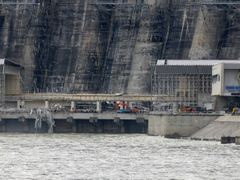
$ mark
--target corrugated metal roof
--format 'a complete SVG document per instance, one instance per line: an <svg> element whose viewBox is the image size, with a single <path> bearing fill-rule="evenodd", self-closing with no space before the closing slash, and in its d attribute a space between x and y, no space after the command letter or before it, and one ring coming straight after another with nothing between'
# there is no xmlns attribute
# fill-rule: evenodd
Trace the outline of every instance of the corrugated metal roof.
<svg viewBox="0 0 240 180"><path fill-rule="evenodd" d="M212 67L210 66L157 66L156 69L156 73L159 74L169 74L188 75L205 74L207 75L212 74Z"/></svg>
<svg viewBox="0 0 240 180"><path fill-rule="evenodd" d="M240 60L183 60L177 59L179 60L175 59L177 60L158 60L157 62L157 66L167 65L172 66L211 66L222 63L235 63L240 64Z"/></svg>
<svg viewBox="0 0 240 180"><path fill-rule="evenodd" d="M11 61L7 59L0 59L0 65L8 65L12 66L21 67L21 65L13 61Z"/></svg>

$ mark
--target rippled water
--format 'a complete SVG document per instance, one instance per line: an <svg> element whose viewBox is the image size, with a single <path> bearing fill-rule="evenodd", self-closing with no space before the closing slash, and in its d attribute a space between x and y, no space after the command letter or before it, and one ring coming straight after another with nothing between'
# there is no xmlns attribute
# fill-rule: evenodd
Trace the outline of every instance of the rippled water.
<svg viewBox="0 0 240 180"><path fill-rule="evenodd" d="M115 135L93 134L72 134L64 135L60 134L46 135L24 134L0 134L0 179L240 179L240 146L232 145L222 145L218 142L207 142L184 140L173 140L150 136L137 134L131 135Z"/></svg>

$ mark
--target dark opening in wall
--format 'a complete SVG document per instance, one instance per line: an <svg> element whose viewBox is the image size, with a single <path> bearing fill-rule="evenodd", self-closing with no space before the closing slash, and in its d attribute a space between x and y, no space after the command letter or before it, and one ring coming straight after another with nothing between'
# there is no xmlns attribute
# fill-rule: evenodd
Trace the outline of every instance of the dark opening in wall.
<svg viewBox="0 0 240 180"><path fill-rule="evenodd" d="M5 18L4 16L0 16L0 31L2 31L2 28Z"/></svg>
<svg viewBox="0 0 240 180"><path fill-rule="evenodd" d="M0 16L0 37L2 36L3 27L5 19L5 17L4 16ZM2 38L0 38L0 45L0 49L2 49L3 45ZM0 52L0 56L3 56L2 53L3 52Z"/></svg>

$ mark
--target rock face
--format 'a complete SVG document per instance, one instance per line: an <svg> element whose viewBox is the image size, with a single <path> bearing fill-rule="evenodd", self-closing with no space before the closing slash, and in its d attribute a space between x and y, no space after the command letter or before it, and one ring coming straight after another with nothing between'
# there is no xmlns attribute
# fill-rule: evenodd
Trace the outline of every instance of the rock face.
<svg viewBox="0 0 240 180"><path fill-rule="evenodd" d="M239 27L240 15L236 5L209 5L201 4L196 0L78 0L5 0L0 2L0 57L12 59L25 67L22 77L22 84L25 91L52 92L82 92L115 93L121 92L130 93L151 93L151 76L157 59L238 59L240 55L240 32Z"/></svg>

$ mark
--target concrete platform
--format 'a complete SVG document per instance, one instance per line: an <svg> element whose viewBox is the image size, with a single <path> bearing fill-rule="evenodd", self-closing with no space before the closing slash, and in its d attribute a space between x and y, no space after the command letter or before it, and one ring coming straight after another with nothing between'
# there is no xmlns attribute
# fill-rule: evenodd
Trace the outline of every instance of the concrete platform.
<svg viewBox="0 0 240 180"><path fill-rule="evenodd" d="M55 119L65 119L69 117L71 117L74 119L84 120L92 118L102 119L107 120L119 119L124 120L130 120L143 119L148 117L148 115L143 114L125 113L117 113L111 112L107 113L72 113L68 112L64 113L63 112L61 113L53 113L54 120ZM27 119L31 119L34 117L31 117L29 113L24 112L22 113L1 113L0 115L0 119L17 119L20 117L24 117Z"/></svg>
<svg viewBox="0 0 240 180"><path fill-rule="evenodd" d="M220 117L202 129L198 131L191 136L192 139L209 140L216 140L220 141L222 136L229 137L233 137L240 136L240 116L238 115L236 116L227 115Z"/></svg>
<svg viewBox="0 0 240 180"><path fill-rule="evenodd" d="M148 125L147 121L143 115L144 114L138 114L104 113L53 113L55 124L53 128L53 133L148 133ZM48 127L47 123L43 121L41 129L35 129L35 118L30 116L29 113L24 112L20 113L0 113L0 132L35 133L48 133Z"/></svg>
<svg viewBox="0 0 240 180"><path fill-rule="evenodd" d="M158 136L162 136L175 138L182 137L189 137L194 133L198 131L206 126L210 123L215 120L220 116L216 114L189 114L185 113L187 114L165 115L152 115L154 114L149 115L148 128L148 133L151 135Z"/></svg>
<svg viewBox="0 0 240 180"><path fill-rule="evenodd" d="M153 114L155 113L145 114L118 113L114 112L94 113L72 113L68 112L64 113L63 112L59 113L53 113L53 117L55 121L54 133L145 133L150 135L170 137L189 137L193 134L210 124L220 116L216 114ZM37 131L34 127L35 123L35 118L30 116L30 114L26 112L9 112L7 113L0 113L0 132L28 132L33 133ZM46 124L43 123L42 129L36 132L41 132L46 133L48 129ZM214 131L214 126L213 128L208 131ZM236 118L234 121L238 121Z"/></svg>

